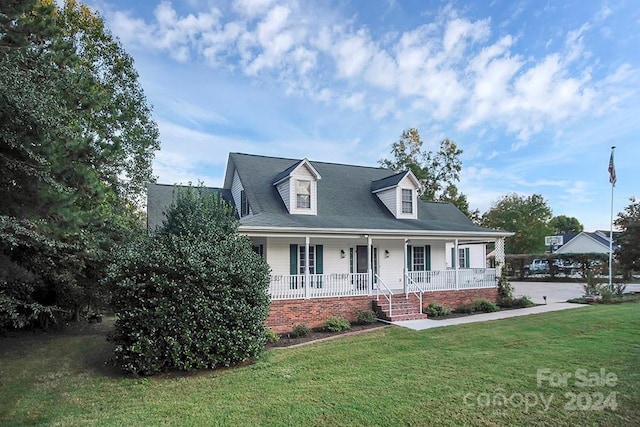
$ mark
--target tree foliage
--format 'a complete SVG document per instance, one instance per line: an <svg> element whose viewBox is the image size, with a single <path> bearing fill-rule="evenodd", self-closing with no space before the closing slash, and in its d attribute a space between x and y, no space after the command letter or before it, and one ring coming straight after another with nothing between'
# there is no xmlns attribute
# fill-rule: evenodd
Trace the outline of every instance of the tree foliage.
<svg viewBox="0 0 640 427"><path fill-rule="evenodd" d="M616 257L620 265L627 273L640 270L640 202L631 196L629 205L625 207L624 211L619 213L614 223L621 232L616 240L620 247L616 254Z"/></svg>
<svg viewBox="0 0 640 427"><path fill-rule="evenodd" d="M237 233L238 224L233 208L216 195L208 194L201 189L190 187L177 193L177 203L169 209L163 226L154 234L123 246L118 252L115 263L109 269L108 281L114 288L114 305L118 308L113 340L115 344L115 363L125 371L146 375L168 370L190 370L234 365L258 354L265 344L264 322L268 313L269 299L267 293L269 278L269 268L265 261L253 251L250 241Z"/></svg>
<svg viewBox="0 0 640 427"><path fill-rule="evenodd" d="M582 232L584 228L577 218L573 217L569 217L564 215L559 215L553 217L549 222L549 226L554 234L564 234L576 232L577 233Z"/></svg>
<svg viewBox="0 0 640 427"><path fill-rule="evenodd" d="M537 194L525 197L514 193L503 196L500 200L493 203L492 207L482 216L482 224L487 227L500 229L516 233L505 241L505 252L511 254L539 253L545 251L544 236L551 234L551 230L548 223L552 216L552 212L544 198Z"/></svg>
<svg viewBox="0 0 640 427"><path fill-rule="evenodd" d="M69 0L62 6L50 1L4 1L0 15L0 197L0 218L6 238L0 242L1 272L9 281L0 293L6 299L28 306L35 304L54 305L74 311L93 303L100 297L97 281L110 261L111 245L143 229L136 204L142 198L145 181L152 181L151 166L154 151L159 148L157 128L151 117L131 59L105 27L103 21L82 4ZM25 274L7 274L11 269Z"/></svg>
<svg viewBox="0 0 640 427"><path fill-rule="evenodd" d="M380 160L379 164L394 171L399 171L411 170L420 182L423 190L419 198L425 201L444 201L451 202L460 209L468 216L472 216L466 196L459 192L456 185L459 181L462 166L460 158L462 151L453 140L447 139L442 140L437 152L423 150L424 144L417 129L411 128L404 131L398 141L392 144L391 151L392 158Z"/></svg>

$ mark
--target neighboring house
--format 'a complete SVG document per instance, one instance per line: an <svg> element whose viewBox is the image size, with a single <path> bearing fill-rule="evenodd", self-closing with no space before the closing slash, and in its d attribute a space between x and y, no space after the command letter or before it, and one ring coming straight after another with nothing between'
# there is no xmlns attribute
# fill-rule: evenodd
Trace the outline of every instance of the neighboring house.
<svg viewBox="0 0 640 427"><path fill-rule="evenodd" d="M609 234L602 231L598 231L594 232L590 232L570 233L562 235L562 240L563 244L553 248L553 253L560 254L576 254L597 253L608 254L610 249L610 241ZM613 247L614 253L619 246L614 242ZM614 233L614 240L616 236L617 233Z"/></svg>
<svg viewBox="0 0 640 427"><path fill-rule="evenodd" d="M495 243L497 261L504 260L504 238L514 233L478 227L450 203L426 202L419 200L420 184L411 171L396 173L387 169L232 153L229 156L223 189L209 189L235 205L240 222L239 232L251 239L254 248L271 266L271 281L269 291L272 301L267 325L279 332L290 330L293 324L303 322L313 327L319 326L331 315L342 315L353 321L356 311L370 308L375 300L381 316L394 320L420 317L424 304L437 301L452 307L479 297L496 299L496 269L486 269L484 253L486 242ZM151 231L161 224L167 207L174 201L174 186L148 184L148 226Z"/></svg>

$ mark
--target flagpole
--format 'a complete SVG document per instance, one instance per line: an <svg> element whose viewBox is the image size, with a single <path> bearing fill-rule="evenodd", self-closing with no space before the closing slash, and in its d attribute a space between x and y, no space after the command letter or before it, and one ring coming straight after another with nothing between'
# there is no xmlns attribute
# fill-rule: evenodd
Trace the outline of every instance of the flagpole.
<svg viewBox="0 0 640 427"><path fill-rule="evenodd" d="M610 221L610 231L609 254L609 289L613 291L613 230L613 205L614 189L616 181L615 168L613 162L613 154L616 147L612 145L611 150L610 164L609 168L611 187L611 198Z"/></svg>

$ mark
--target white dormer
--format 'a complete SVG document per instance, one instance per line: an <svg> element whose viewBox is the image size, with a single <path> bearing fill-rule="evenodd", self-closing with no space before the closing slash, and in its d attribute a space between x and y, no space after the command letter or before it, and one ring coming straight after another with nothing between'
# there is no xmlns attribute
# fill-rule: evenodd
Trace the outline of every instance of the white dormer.
<svg viewBox="0 0 640 427"><path fill-rule="evenodd" d="M303 160L293 165L284 171L277 175L273 182L290 214L317 215L317 183L322 177L307 159Z"/></svg>
<svg viewBox="0 0 640 427"><path fill-rule="evenodd" d="M419 181L411 171L407 171L394 175L390 176L372 183L372 191L382 202L393 215L398 219L417 219L418 215L417 208L418 195L421 187Z"/></svg>

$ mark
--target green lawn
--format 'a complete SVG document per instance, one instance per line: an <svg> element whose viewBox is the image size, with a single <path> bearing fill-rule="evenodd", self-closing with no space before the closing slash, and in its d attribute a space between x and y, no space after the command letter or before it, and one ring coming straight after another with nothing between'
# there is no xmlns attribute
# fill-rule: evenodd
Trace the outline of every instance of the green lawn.
<svg viewBox="0 0 640 427"><path fill-rule="evenodd" d="M140 425L159 424L182 425L602 425L640 425L640 302L617 305L603 305L525 317L416 332L396 327L292 349L273 350L252 366L187 375L165 375L148 378L127 378L101 366L110 350L102 335L52 335L45 339L2 339L0 353L0 425L48 424L65 425ZM538 387L536 373L545 368L545 378L559 379L562 374L571 375L566 386L552 387L546 379ZM593 386L581 388L575 370L591 379ZM602 368L610 385L595 384Z"/></svg>

